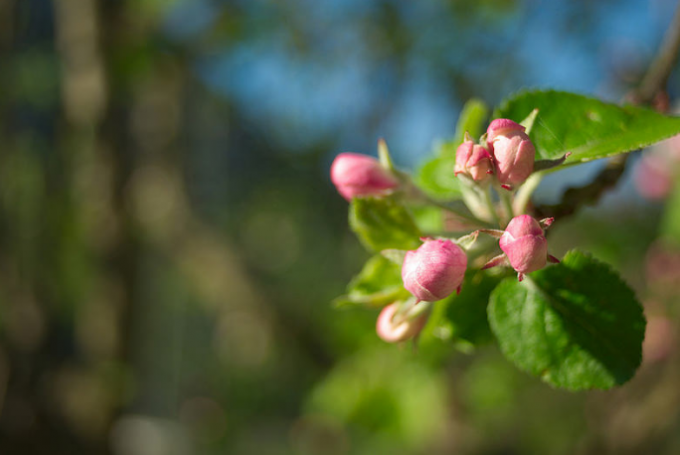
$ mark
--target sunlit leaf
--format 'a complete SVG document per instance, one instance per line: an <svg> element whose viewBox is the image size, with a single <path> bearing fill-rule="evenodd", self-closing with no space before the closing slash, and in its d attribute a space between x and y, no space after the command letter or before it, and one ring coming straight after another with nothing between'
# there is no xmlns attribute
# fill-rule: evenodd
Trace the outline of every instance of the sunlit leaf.
<svg viewBox="0 0 680 455"><path fill-rule="evenodd" d="M504 280L492 293L489 309L489 321L503 353L521 369L538 376L552 385L573 390L598 388L607 389L622 384L631 379L641 362L641 346L644 335L645 321L642 309L633 292L611 267L581 252L571 251L561 263L531 274L521 283L512 278Z"/></svg>
<svg viewBox="0 0 680 455"><path fill-rule="evenodd" d="M555 91L528 91L516 94L505 101L494 112L494 118L507 118L517 121L524 120L536 107L539 112L530 135L536 147L538 160L553 160L559 158L568 152L572 153L566 160L565 165L589 161L632 151L645 147L672 136L680 133L680 117L669 117L648 109L628 105L622 106L571 93Z"/></svg>

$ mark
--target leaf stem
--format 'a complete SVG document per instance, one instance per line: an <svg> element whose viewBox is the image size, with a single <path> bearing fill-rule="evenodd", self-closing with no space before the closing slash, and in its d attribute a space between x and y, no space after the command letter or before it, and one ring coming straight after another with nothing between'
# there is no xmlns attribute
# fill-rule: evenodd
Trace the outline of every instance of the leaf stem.
<svg viewBox="0 0 680 455"><path fill-rule="evenodd" d="M510 192L502 188L498 187L496 188L503 206L505 215L502 222L499 226L504 229L513 217L514 213L512 203L510 196Z"/></svg>
<svg viewBox="0 0 680 455"><path fill-rule="evenodd" d="M539 172L534 172L519 189L516 194L513 206L514 211L517 215L526 213L529 202L533 193L540 183L543 177L543 174Z"/></svg>
<svg viewBox="0 0 680 455"><path fill-rule="evenodd" d="M496 225L501 226L501 221L498 215L498 212L493 200L490 185L482 192L484 201Z"/></svg>
<svg viewBox="0 0 680 455"><path fill-rule="evenodd" d="M432 307L432 302L427 302L423 301L416 304L414 296L405 301L398 310L393 319L394 325L399 325L409 320L413 320L425 313L431 311Z"/></svg>
<svg viewBox="0 0 680 455"><path fill-rule="evenodd" d="M447 211L468 222L476 226L483 227L489 227L489 223L478 218L473 215L469 215L462 211L442 203L433 200L428 198L428 203Z"/></svg>

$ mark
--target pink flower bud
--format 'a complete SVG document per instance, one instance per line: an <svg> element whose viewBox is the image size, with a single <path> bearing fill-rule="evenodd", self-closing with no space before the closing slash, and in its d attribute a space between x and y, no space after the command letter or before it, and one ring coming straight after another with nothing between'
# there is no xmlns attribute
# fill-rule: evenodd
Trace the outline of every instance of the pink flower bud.
<svg viewBox="0 0 680 455"><path fill-rule="evenodd" d="M647 154L643 156L635 170L634 179L635 184L641 195L648 199L653 200L663 199L669 195L673 188L674 182L674 173L673 164L662 155L652 154Z"/></svg>
<svg viewBox="0 0 680 455"><path fill-rule="evenodd" d="M500 118L492 121L489 125L487 129L487 142L490 148L492 147L492 143L495 138L500 135L505 135L514 133L519 132L524 133L526 129L525 127L509 119L504 119Z"/></svg>
<svg viewBox="0 0 680 455"><path fill-rule="evenodd" d="M677 348L677 331L672 321L668 318L664 316L651 316L647 318L647 322L644 341L642 346L643 350L643 361L649 364L659 362L668 358Z"/></svg>
<svg viewBox="0 0 680 455"><path fill-rule="evenodd" d="M420 301L434 302L445 298L461 286L467 265L467 256L459 246L448 240L427 240L417 250L407 252L404 261L402 269L402 278L406 289Z"/></svg>
<svg viewBox="0 0 680 455"><path fill-rule="evenodd" d="M535 148L528 136L524 132L524 127L508 119L495 119L489 126L487 132L487 139L488 145L492 152L498 180L504 185L518 185L523 183L533 171L535 156Z"/></svg>
<svg viewBox="0 0 680 455"><path fill-rule="evenodd" d="M538 221L528 215L521 215L512 219L505 230L500 239L500 248L506 255L511 265L520 275L532 272L541 269L546 265L548 257L547 241L543 231Z"/></svg>
<svg viewBox="0 0 680 455"><path fill-rule="evenodd" d="M464 141L458 148L456 152L456 163L454 169L455 176L461 173L469 176L476 181L480 181L488 177L491 172L492 167L491 154L483 146L475 144L473 141Z"/></svg>
<svg viewBox="0 0 680 455"><path fill-rule="evenodd" d="M399 322L399 318L395 318L395 314L399 308L399 304L394 303L384 307L381 312L377 320L376 327L376 331L379 337L385 341L392 343L404 341L414 337L422 330L428 318L428 314L422 314L413 319L405 319Z"/></svg>
<svg viewBox="0 0 680 455"><path fill-rule="evenodd" d="M399 182L395 176L383 167L378 160L366 155L351 153L341 153L335 159L331 167L331 179L338 191L345 199L350 200L354 197L361 196L377 196L384 195L399 185Z"/></svg>

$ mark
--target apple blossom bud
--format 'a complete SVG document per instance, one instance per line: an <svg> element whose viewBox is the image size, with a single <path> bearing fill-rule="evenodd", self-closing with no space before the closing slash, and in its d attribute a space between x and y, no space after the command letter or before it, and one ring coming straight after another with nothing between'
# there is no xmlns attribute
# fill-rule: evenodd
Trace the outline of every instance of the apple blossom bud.
<svg viewBox="0 0 680 455"><path fill-rule="evenodd" d="M498 118L492 121L489 125L487 129L487 143L491 149L493 141L497 136L502 135L506 135L518 132L524 133L526 129L525 127L509 119Z"/></svg>
<svg viewBox="0 0 680 455"><path fill-rule="evenodd" d="M478 182L488 177L492 170L491 154L483 146L475 144L473 141L464 141L458 148L456 152L456 161L454 169L455 176L461 173L469 176L474 180Z"/></svg>
<svg viewBox="0 0 680 455"><path fill-rule="evenodd" d="M489 126L487 132L487 143L492 153L497 176L500 183L506 185L521 185L533 171L535 156L535 147L526 133L524 127L508 119L495 119Z"/></svg>
<svg viewBox="0 0 680 455"><path fill-rule="evenodd" d="M402 266L402 278L406 289L420 301L426 301L431 302L443 299L450 295L454 290L459 290L462 283L467 265L467 256L461 248L450 240L427 240L416 250L407 252Z"/></svg>
<svg viewBox="0 0 680 455"><path fill-rule="evenodd" d="M354 197L361 196L378 196L387 194L389 191L399 186L399 181L394 175L383 167L378 160L369 156L353 153L341 153L335 159L331 167L331 179L338 191L345 199L350 200Z"/></svg>
<svg viewBox="0 0 680 455"><path fill-rule="evenodd" d="M658 200L667 197L672 191L674 184L674 174L673 163L662 155L651 153L643 156L635 170L634 179L635 184L641 195L650 200Z"/></svg>
<svg viewBox="0 0 680 455"><path fill-rule="evenodd" d="M414 337L419 334L426 322L428 317L427 313L418 315L413 319L404 318L400 321L398 315L395 319L395 315L399 308L399 304L394 303L384 307L378 317L376 325L376 331L379 337L385 341L392 343L404 341Z"/></svg>
<svg viewBox="0 0 680 455"><path fill-rule="evenodd" d="M528 215L521 215L512 219L506 228L500 239L500 247L507 257L511 265L520 275L521 280L523 274L529 273L541 269L546 265L548 258L548 251L547 242L543 230L538 221Z"/></svg>

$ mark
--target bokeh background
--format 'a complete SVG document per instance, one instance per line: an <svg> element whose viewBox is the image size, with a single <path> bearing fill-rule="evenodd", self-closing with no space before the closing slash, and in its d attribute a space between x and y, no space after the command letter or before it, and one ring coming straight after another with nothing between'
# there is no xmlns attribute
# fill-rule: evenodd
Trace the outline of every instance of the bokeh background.
<svg viewBox="0 0 680 455"><path fill-rule="evenodd" d="M629 281L645 304L649 322L643 367L631 383L613 392L569 393L555 390L511 366L492 345L469 355L450 343L398 347L380 341L374 331L376 312L362 309L339 311L329 305L368 256L346 227L347 203L337 195L327 176L332 157L343 150L374 154L377 138L385 137L399 167L413 169L430 154L435 141L451 137L463 102L474 96L492 105L523 86L569 90L617 102L639 81L660 43L676 6L675 0L278 0L0 0L0 453L9 455L342 454L680 454L680 365L677 334L680 224L679 142L667 142L630 163L624 180L597 205L557 224L550 240L557 254L578 246L612 263ZM538 199L555 202L565 187L589 180L601 162L552 175L540 188ZM674 72L668 85L671 102L680 94L680 76Z"/></svg>

